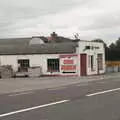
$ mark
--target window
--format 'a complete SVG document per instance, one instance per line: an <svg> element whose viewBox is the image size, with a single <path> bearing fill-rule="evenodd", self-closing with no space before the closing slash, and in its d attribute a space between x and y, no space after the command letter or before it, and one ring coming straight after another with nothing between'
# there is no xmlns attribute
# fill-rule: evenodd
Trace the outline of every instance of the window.
<svg viewBox="0 0 120 120"><path fill-rule="evenodd" d="M98 68L99 70L103 70L103 54L98 54Z"/></svg>
<svg viewBox="0 0 120 120"><path fill-rule="evenodd" d="M90 49L90 46L85 46L86 51L88 49Z"/></svg>
<svg viewBox="0 0 120 120"><path fill-rule="evenodd" d="M19 60L18 61L18 72L27 72L28 71L29 63L29 59L21 59Z"/></svg>
<svg viewBox="0 0 120 120"><path fill-rule="evenodd" d="M48 71L51 72L59 72L59 59L48 59L47 62Z"/></svg>
<svg viewBox="0 0 120 120"><path fill-rule="evenodd" d="M91 50L95 49L99 49L99 47L97 46L85 46L85 50L90 50L91 48Z"/></svg>
<svg viewBox="0 0 120 120"><path fill-rule="evenodd" d="M92 54L91 59L91 69L93 72L94 68L94 58Z"/></svg>

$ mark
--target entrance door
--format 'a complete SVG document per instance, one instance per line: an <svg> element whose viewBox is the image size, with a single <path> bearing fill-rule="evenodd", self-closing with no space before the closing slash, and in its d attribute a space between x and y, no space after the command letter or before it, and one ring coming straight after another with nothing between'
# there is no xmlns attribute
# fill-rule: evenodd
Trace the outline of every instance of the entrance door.
<svg viewBox="0 0 120 120"><path fill-rule="evenodd" d="M86 62L87 64L87 58L86 60L87 56L86 54L81 54L80 57L80 67L81 73L80 71L81 75L82 76L86 76L87 74L87 67Z"/></svg>

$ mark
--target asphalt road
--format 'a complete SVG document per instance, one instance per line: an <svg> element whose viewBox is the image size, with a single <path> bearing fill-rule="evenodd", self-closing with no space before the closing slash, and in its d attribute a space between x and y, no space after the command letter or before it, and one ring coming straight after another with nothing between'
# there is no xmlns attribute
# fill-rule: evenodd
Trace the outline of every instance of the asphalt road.
<svg viewBox="0 0 120 120"><path fill-rule="evenodd" d="M35 90L27 91L16 93L12 93L4 94L0 95L0 120L120 120L120 82L119 78L115 79L116 78L112 79L85 83L79 83L71 85L63 86L41 90Z"/></svg>

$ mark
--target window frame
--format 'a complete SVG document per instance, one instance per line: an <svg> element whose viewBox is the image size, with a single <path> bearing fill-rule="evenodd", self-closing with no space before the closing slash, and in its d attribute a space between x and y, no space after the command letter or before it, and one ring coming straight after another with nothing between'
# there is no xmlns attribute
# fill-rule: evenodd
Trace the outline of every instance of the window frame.
<svg viewBox="0 0 120 120"><path fill-rule="evenodd" d="M18 59L18 72L28 72L28 68L30 67L30 60L28 59Z"/></svg>
<svg viewBox="0 0 120 120"><path fill-rule="evenodd" d="M50 59L47 59L47 72L60 72L60 62L59 58L54 58Z"/></svg>
<svg viewBox="0 0 120 120"><path fill-rule="evenodd" d="M97 53L98 65L98 70L103 70L103 55L104 54L100 53L98 55Z"/></svg>
<svg viewBox="0 0 120 120"><path fill-rule="evenodd" d="M90 57L90 61L91 71L94 71L94 56L92 54Z"/></svg>

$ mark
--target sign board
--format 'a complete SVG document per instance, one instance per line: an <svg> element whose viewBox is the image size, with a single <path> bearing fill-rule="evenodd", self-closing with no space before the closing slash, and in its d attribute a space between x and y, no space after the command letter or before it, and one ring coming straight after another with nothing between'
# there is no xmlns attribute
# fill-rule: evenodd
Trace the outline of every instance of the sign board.
<svg viewBox="0 0 120 120"><path fill-rule="evenodd" d="M62 73L76 73L77 67L77 60L76 62L77 58L77 55L60 55L60 69Z"/></svg>

